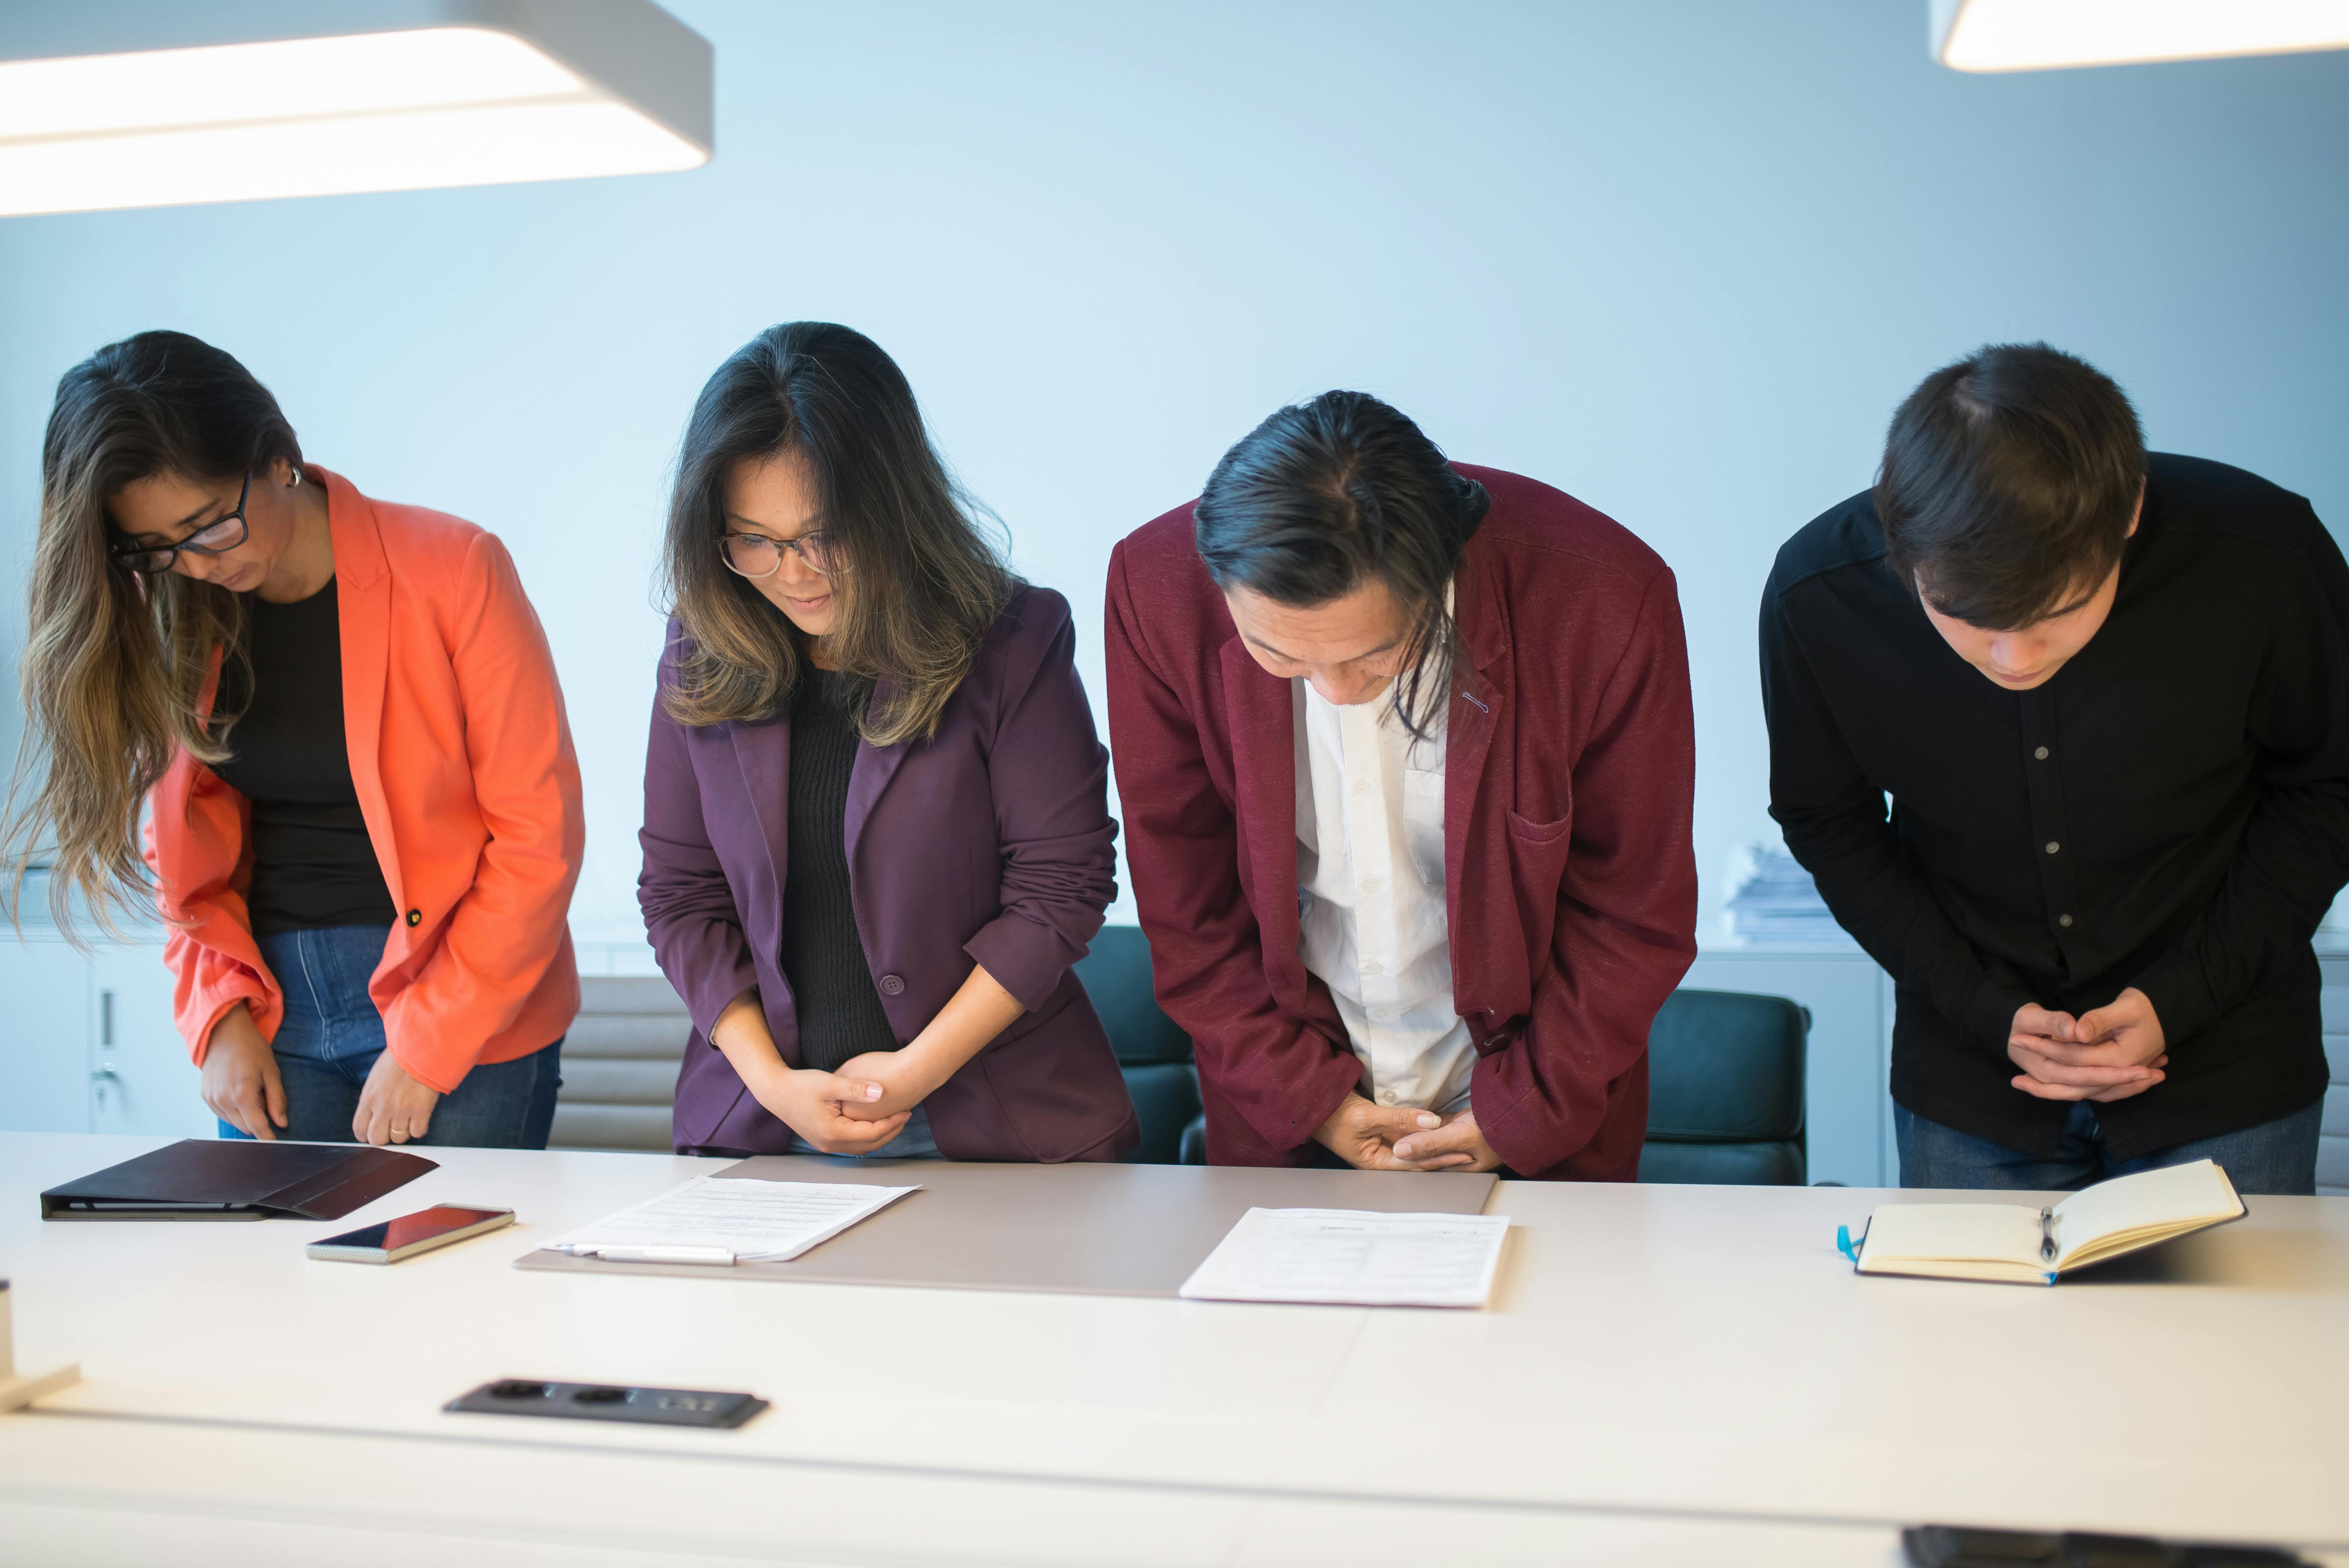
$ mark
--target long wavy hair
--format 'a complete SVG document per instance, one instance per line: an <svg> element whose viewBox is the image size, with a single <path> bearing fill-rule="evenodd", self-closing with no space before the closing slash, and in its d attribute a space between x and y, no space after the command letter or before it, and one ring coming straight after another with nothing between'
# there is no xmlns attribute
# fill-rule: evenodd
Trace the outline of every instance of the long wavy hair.
<svg viewBox="0 0 2349 1568"><path fill-rule="evenodd" d="M230 355L183 333L153 330L103 347L62 377L44 438L40 520L28 591L27 638L19 671L26 723L0 822L0 854L9 870L4 896L11 923L19 918L26 871L47 860L50 912L69 935L78 902L109 933L119 916L151 906L152 889L138 846L143 801L181 749L210 765L225 759L224 734L210 733L198 706L216 653L241 655L245 604L237 593L175 573L142 578L109 558L109 498L133 482L166 473L199 482L223 482L302 455L295 433L271 393Z"/></svg>
<svg viewBox="0 0 2349 1568"><path fill-rule="evenodd" d="M795 454L806 461L816 487L825 538L840 565L832 577L840 614L827 645L848 684L861 735L874 747L929 738L1018 583L979 525L979 508L957 486L928 438L912 389L897 366L868 337L840 325L797 321L766 329L721 365L699 393L684 438L666 529L664 593L688 641L662 701L672 717L689 727L771 717L786 707L807 654L804 636L750 583L722 562L726 482L737 465Z"/></svg>

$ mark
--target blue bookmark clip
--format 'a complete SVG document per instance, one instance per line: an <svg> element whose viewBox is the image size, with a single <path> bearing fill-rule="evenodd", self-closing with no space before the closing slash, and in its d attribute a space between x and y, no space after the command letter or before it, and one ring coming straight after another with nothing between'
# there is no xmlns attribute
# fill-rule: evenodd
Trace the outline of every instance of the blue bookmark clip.
<svg viewBox="0 0 2349 1568"><path fill-rule="evenodd" d="M1837 1225L1837 1244L1838 1251L1856 1265L1859 1263L1860 1243L1856 1243L1851 1236L1847 1225Z"/></svg>

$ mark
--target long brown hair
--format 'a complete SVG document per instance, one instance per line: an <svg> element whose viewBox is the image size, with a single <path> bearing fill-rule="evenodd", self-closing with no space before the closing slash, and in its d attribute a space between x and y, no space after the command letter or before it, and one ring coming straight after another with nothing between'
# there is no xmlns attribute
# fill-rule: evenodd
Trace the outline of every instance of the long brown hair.
<svg viewBox="0 0 2349 1568"><path fill-rule="evenodd" d="M0 853L9 869L4 898L12 923L19 917L24 873L46 855L50 866L49 905L58 926L70 934L78 901L109 932L118 915L150 906L151 891L136 837L143 801L181 749L211 764L226 758L222 737L208 734L199 704L215 655L240 648L244 606L239 594L173 573L142 579L110 558L107 499L132 482L167 473L204 483L227 480L302 455L294 432L271 394L233 356L184 334L155 330L101 348L62 377L44 439L40 523L28 593L28 630L19 674L26 721L0 829Z"/></svg>
<svg viewBox="0 0 2349 1568"><path fill-rule="evenodd" d="M720 560L726 481L737 464L792 453L804 458L814 479L827 544L842 563L833 575L840 616L827 644L857 699L859 732L875 747L929 738L1017 584L978 524L976 505L957 487L927 438L911 387L889 356L864 335L833 323L796 322L768 328L728 359L701 389L685 435L667 521L664 574L667 597L689 642L663 700L671 717L691 727L772 717L786 706L806 654L801 634L773 605Z"/></svg>

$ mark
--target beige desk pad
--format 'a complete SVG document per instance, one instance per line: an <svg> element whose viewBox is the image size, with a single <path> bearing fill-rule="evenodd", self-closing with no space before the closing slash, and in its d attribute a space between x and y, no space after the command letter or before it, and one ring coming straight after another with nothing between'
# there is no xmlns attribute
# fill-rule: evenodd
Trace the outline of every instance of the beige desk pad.
<svg viewBox="0 0 2349 1568"><path fill-rule="evenodd" d="M895 1185L920 1182L923 1188L792 1261L719 1266L617 1263L535 1250L516 1260L517 1268L550 1272L639 1274L799 1282L1170 1297L1249 1207L1359 1209L1384 1212L1479 1213L1496 1182L1495 1175L1094 1163L1048 1165L910 1161L848 1162L818 1157L772 1156L748 1159L719 1173L721 1178Z"/></svg>

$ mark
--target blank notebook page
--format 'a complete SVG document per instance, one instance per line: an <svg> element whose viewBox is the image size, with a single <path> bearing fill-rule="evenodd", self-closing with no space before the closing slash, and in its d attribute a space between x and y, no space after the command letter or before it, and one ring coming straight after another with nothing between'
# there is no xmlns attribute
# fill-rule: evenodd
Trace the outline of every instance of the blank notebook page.
<svg viewBox="0 0 2349 1568"><path fill-rule="evenodd" d="M2116 1250L2156 1233L2195 1228L2237 1216L2244 1207L2222 1171L2208 1159L2118 1178L2075 1192L2054 1207L2054 1233L2059 1247L2058 1266L2070 1266L2099 1252Z"/></svg>
<svg viewBox="0 0 2349 1568"><path fill-rule="evenodd" d="M2044 1234L2039 1210L2017 1204L1901 1204L1879 1208L1871 1217L1863 1251L1868 1263L1881 1267L1904 1260L2003 1263L2038 1272L2045 1269L2042 1260Z"/></svg>

